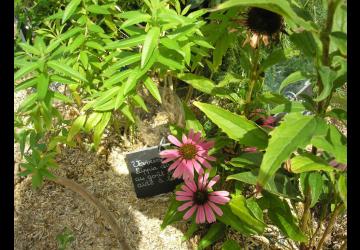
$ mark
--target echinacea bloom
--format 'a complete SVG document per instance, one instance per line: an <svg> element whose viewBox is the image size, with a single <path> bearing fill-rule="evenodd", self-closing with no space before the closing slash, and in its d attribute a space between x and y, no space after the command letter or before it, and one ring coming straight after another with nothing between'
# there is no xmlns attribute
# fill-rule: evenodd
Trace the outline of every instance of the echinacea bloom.
<svg viewBox="0 0 360 250"><path fill-rule="evenodd" d="M169 166L168 171L175 170L173 174L173 178L184 178L182 179L194 178L194 168L198 174L202 174L203 170L202 166L210 169L212 167L208 161L215 161L216 158L208 155L208 151L214 146L214 142L201 139L201 133L199 132L195 133L191 128L187 137L184 133L182 136L182 142L172 135L168 135L168 140L179 148L166 150L160 152L160 157L165 159L161 163L166 163L171 161L175 161Z"/></svg>
<svg viewBox="0 0 360 250"><path fill-rule="evenodd" d="M229 192L225 191L211 191L213 185L220 179L219 175L215 176L208 182L209 173L204 174L199 176L197 186L193 179L189 179L185 180L185 184L181 186L182 191L176 191L176 200L181 201L187 201L179 207L178 206L178 211L183 211L190 207L190 209L184 214L183 219L185 220L189 219L197 210L195 221L198 224L207 222L210 223L217 221L215 215L222 216L223 212L216 204L224 205L230 200L229 196Z"/></svg>
<svg viewBox="0 0 360 250"><path fill-rule="evenodd" d="M239 23L246 26L248 28L249 32L245 41L243 45L249 42L251 47L257 48L260 42L262 41L266 47L269 44L271 40L277 40L280 32L286 33L284 29L284 24L283 17L280 15L271 11L262 8L252 7L247 11L245 20L238 20Z"/></svg>

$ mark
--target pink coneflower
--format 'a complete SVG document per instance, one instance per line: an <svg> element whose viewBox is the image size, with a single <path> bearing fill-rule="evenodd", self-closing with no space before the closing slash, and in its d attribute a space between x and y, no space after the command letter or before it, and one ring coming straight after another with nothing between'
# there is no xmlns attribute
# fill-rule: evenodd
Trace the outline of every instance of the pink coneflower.
<svg viewBox="0 0 360 250"><path fill-rule="evenodd" d="M175 169L173 176L175 178L184 178L182 179L194 178L194 169L200 174L204 173L201 165L207 168L211 168L209 161L215 161L216 158L208 155L208 151L214 146L214 142L201 139L201 133L199 132L196 133L191 129L188 135L182 134L182 143L175 137L171 135L168 136L168 140L173 144L179 148L175 149L171 149L160 152L160 157L165 158L162 163L166 163L172 161L176 161L169 166L168 171L171 171Z"/></svg>
<svg viewBox="0 0 360 250"><path fill-rule="evenodd" d="M184 191L176 191L176 200L181 201L187 201L178 208L179 211L183 211L188 208L191 207L184 215L183 218L185 220L189 219L195 212L197 209L196 218L196 224L205 223L206 220L209 223L215 222L216 218L214 212L219 216L222 216L223 212L215 203L223 205L230 201L229 192L225 191L211 191L212 186L220 179L219 175L215 176L212 180L208 181L209 174L207 173L204 175L200 175L198 179L198 184L196 185L193 179L189 179L185 180L185 184L180 188Z"/></svg>

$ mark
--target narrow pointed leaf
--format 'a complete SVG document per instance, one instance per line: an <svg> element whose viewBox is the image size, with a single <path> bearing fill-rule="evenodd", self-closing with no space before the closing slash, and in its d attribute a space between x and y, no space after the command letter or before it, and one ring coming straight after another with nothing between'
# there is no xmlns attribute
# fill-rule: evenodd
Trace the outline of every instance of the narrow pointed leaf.
<svg viewBox="0 0 360 250"><path fill-rule="evenodd" d="M81 2L81 0L71 0L69 4L66 7L64 11L62 19L62 23L63 23L69 19L73 14L78 6Z"/></svg>
<svg viewBox="0 0 360 250"><path fill-rule="evenodd" d="M67 76L71 76L80 80L87 82L86 78L83 77L80 73L63 63L56 61L50 61L46 64L50 67L56 71L57 71L66 75Z"/></svg>
<svg viewBox="0 0 360 250"><path fill-rule="evenodd" d="M143 47L141 59L141 68L143 68L150 58L153 52L157 46L158 41L160 34L160 28L158 27L152 27L148 32L146 35Z"/></svg>
<svg viewBox="0 0 360 250"><path fill-rule="evenodd" d="M245 145L259 147L257 148L264 149L267 145L268 139L268 135L260 128L253 122L247 119L243 116L238 115L221 108L214 105L198 102L194 102L194 105L197 107L207 115L207 117L226 133L231 139L238 141Z"/></svg>

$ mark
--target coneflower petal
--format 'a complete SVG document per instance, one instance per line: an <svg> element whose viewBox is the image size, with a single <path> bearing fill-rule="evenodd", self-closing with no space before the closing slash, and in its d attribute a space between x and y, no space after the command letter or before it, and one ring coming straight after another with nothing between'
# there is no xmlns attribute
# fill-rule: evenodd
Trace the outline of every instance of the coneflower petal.
<svg viewBox="0 0 360 250"><path fill-rule="evenodd" d="M229 197L219 196L212 196L210 193L208 197L209 199L209 200L215 203L221 204L222 205L227 203L227 201L228 203L230 199Z"/></svg>
<svg viewBox="0 0 360 250"><path fill-rule="evenodd" d="M192 207L184 214L183 219L186 220L190 218L194 213L197 207L197 205L195 205Z"/></svg>
<svg viewBox="0 0 360 250"><path fill-rule="evenodd" d="M178 206L178 211L183 211L189 207L193 205L193 201L191 201L184 203L184 204L179 207Z"/></svg>
<svg viewBox="0 0 360 250"><path fill-rule="evenodd" d="M209 182L207 186L208 189L212 188L213 184L214 186L220 178L219 174L218 176L217 174L216 176L212 178Z"/></svg>
<svg viewBox="0 0 360 250"><path fill-rule="evenodd" d="M177 160L169 166L168 171L172 171L173 169L177 168L179 164L180 164L183 159L181 158L180 158Z"/></svg>
<svg viewBox="0 0 360 250"><path fill-rule="evenodd" d="M175 149L172 149L168 150L164 150L159 153L160 157L164 158L173 157L179 157L180 155L179 150Z"/></svg>
<svg viewBox="0 0 360 250"><path fill-rule="evenodd" d="M209 223L215 222L216 220L216 218L211 208L208 204L209 203L205 203L204 205L206 218Z"/></svg>
<svg viewBox="0 0 360 250"><path fill-rule="evenodd" d="M205 223L205 215L204 206L200 205L199 207L198 205L198 208L196 216L196 222L197 224L204 223Z"/></svg>
<svg viewBox="0 0 360 250"><path fill-rule="evenodd" d="M220 208L210 201L207 202L209 205L218 216L222 216L223 214L222 210Z"/></svg>
<svg viewBox="0 0 360 250"><path fill-rule="evenodd" d="M183 146L182 145L182 144L175 136L171 135L169 135L168 138L169 141L173 144L179 147Z"/></svg>
<svg viewBox="0 0 360 250"><path fill-rule="evenodd" d="M215 196L229 196L229 192L227 191L215 191L213 192L212 192L208 195Z"/></svg>

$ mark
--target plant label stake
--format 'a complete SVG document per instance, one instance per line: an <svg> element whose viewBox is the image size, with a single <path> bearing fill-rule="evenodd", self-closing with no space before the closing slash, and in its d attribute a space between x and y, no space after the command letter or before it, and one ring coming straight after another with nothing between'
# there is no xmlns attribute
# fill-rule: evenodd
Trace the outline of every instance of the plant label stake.
<svg viewBox="0 0 360 250"><path fill-rule="evenodd" d="M163 140L161 140L160 145L136 151L130 153L125 156L125 160L128 168L131 175L135 191L138 198L151 197L160 194L169 192L174 190L175 186L182 182L180 179L173 179L170 172L168 172L168 168L172 163L161 164L162 159L160 158L159 153L163 146L165 146L168 144L162 144Z"/></svg>

